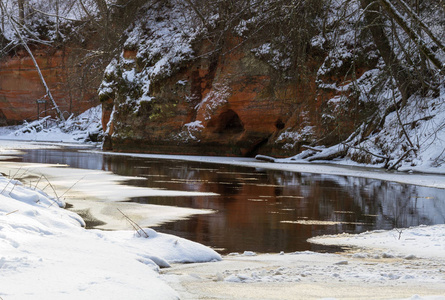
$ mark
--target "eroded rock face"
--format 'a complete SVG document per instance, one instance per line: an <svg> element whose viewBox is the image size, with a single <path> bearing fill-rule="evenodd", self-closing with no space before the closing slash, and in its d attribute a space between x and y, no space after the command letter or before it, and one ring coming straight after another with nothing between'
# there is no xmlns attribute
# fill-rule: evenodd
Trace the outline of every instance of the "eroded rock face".
<svg viewBox="0 0 445 300"><path fill-rule="evenodd" d="M315 83L315 66L307 76L310 80L304 81L283 79L277 71L256 57L246 48L238 47L236 51L210 58L201 58L186 65L173 75L150 84L150 100L140 102L137 108L128 105L125 93L116 93L114 99L109 98L103 102L104 124L108 124L111 111L115 109L106 147L118 151L127 151L161 153L252 156L259 153L280 156L292 155L299 152L302 144L310 144L312 140L330 130L329 125L323 124L320 116L327 107L326 101L334 96L332 92L317 89ZM137 71L137 52L124 51L123 56L127 64ZM239 41L233 38L226 43L227 50L234 48ZM353 126L344 126L344 135L350 134ZM296 140L294 132L302 132ZM305 128L312 130L304 136ZM318 63L310 61L308 66ZM205 44L200 51L205 52Z"/></svg>
<svg viewBox="0 0 445 300"><path fill-rule="evenodd" d="M268 153L286 155L285 150L275 146L274 142L281 132L290 127L294 128L304 124L298 118L299 112L306 111L307 98L315 98L316 92L314 84L307 84L281 79L278 72L243 48L225 54L210 58L202 58L188 64L172 76L151 85L151 101L142 101L136 111L126 107L118 94L114 100L115 108L111 142L113 150L219 155L252 155L262 150ZM124 52L123 56L127 62L132 62L137 70L136 52ZM233 38L228 40L225 46L229 49L234 48L239 41ZM112 110L109 100L104 102L104 112ZM109 112L103 123L108 123Z"/></svg>
<svg viewBox="0 0 445 300"><path fill-rule="evenodd" d="M357 93L353 95L343 84L352 76L360 77L363 71L356 65L357 74L350 75L350 64L329 63L327 52L322 46L310 46L306 51L304 61L297 64L292 61L292 55L278 54L270 42L273 38L245 38L232 31L213 39L200 37L199 32L208 29L191 27L189 19L181 19L184 15L176 5L168 8L154 6L128 31L128 37L121 55L108 66L99 93L103 106L103 125L107 124L105 148L121 151L160 153L251 156L258 154L281 156L290 156L299 153L304 145L332 145L345 139L351 134L362 119ZM339 71L336 66L341 67L347 71ZM324 71L320 76L321 65ZM323 80L326 84L320 85Z"/></svg>
<svg viewBox="0 0 445 300"><path fill-rule="evenodd" d="M20 50L8 56L4 57L0 61L0 125L16 124L26 120L32 120L49 115L56 116L50 99L46 96L46 92L31 58L25 50ZM75 55L66 49L55 49L42 46L32 50L37 62L57 104L66 118L72 113L80 113L93 106L97 101L97 89L98 83L91 82L86 85L78 85L77 71L71 62Z"/></svg>

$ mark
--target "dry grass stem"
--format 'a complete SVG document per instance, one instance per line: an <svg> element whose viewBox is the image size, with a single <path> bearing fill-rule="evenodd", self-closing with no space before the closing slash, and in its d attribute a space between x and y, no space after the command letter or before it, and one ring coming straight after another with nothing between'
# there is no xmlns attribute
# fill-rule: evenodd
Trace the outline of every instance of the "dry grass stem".
<svg viewBox="0 0 445 300"><path fill-rule="evenodd" d="M145 238L149 238L149 235L134 221L125 214L118 208L116 209L123 215L133 228L138 234L140 236L144 236Z"/></svg>

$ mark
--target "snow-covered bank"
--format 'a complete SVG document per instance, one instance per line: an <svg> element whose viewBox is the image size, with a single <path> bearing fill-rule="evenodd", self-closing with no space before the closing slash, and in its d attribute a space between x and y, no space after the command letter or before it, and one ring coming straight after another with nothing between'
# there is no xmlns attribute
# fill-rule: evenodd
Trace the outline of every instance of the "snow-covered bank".
<svg viewBox="0 0 445 300"><path fill-rule="evenodd" d="M88 110L77 116L72 116L63 122L46 117L29 123L27 121L22 125L16 126L0 127L0 139L5 139L25 141L55 142L74 143L81 143L90 142L97 139L102 133L101 117L102 109L101 104Z"/></svg>
<svg viewBox="0 0 445 300"><path fill-rule="evenodd" d="M211 213L213 211L156 205L141 205L127 201L133 197L156 196L170 197L183 196L212 196L217 194L210 193L164 190L130 186L122 184L130 179L137 180L142 178L121 176L99 170L76 169L60 165L8 162L0 162L0 170L6 174L10 174L16 178L24 178L29 185L39 187L46 190L54 196L64 199L72 205L70 209L89 216L94 217L94 222L99 224L95 228L108 229L120 229L124 228L131 229L130 224L123 219L119 209L130 215L138 223L142 226L155 226L163 223L185 218L195 214Z"/></svg>
<svg viewBox="0 0 445 300"><path fill-rule="evenodd" d="M345 235L318 237L310 241L330 245L342 245L355 248L343 253L335 254L324 254L307 251L303 252L272 254L257 254L247 251L243 253L233 253L224 258L223 262L213 265L177 265L163 272L165 280L180 292L181 299L250 299L331 299L367 299L445 300L445 224L435 226L423 226L395 231L381 231L369 232L357 235ZM213 292L212 297L203 297L209 289Z"/></svg>
<svg viewBox="0 0 445 300"><path fill-rule="evenodd" d="M212 250L199 244L181 238L146 230L150 238L140 237L132 231L107 232L82 229L83 221L78 215L59 207L60 201L37 189L24 187L20 182L0 177L0 199L2 204L0 208L0 296L4 299L157 299L178 299L178 294L158 278L158 265L176 262L195 262L221 260L220 256Z"/></svg>

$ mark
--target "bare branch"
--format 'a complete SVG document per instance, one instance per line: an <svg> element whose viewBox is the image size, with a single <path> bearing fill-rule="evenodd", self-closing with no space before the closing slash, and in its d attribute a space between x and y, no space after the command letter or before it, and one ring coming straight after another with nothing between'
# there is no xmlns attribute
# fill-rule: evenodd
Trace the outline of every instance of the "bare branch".
<svg viewBox="0 0 445 300"><path fill-rule="evenodd" d="M40 10L36 8L33 6L31 6L31 9L34 10L34 11L50 17L53 17L62 19L75 22L85 22L87 21L73 19L63 16L55 14L48 13Z"/></svg>
<svg viewBox="0 0 445 300"><path fill-rule="evenodd" d="M204 26L207 27L208 27L208 24L206 20L202 14L196 6L191 0L183 0L189 4L189 5L201 20Z"/></svg>

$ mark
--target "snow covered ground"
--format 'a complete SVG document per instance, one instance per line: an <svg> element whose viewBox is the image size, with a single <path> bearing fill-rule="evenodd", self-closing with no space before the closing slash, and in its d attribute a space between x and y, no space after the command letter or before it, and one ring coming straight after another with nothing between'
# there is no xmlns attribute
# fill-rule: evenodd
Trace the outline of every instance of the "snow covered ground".
<svg viewBox="0 0 445 300"><path fill-rule="evenodd" d="M62 208L64 203L34 187L26 187L12 178L0 177L0 184L0 250L0 296L5 299L178 299L178 294L158 277L159 266L164 267L173 262L190 262L217 261L222 258L214 251L202 245L173 236L157 233L149 228L143 231L117 231L113 232L83 229L84 222L78 215Z"/></svg>
<svg viewBox="0 0 445 300"><path fill-rule="evenodd" d="M77 116L72 116L62 123L47 117L17 126L12 126L0 127L0 139L42 142L59 142L80 144L84 144L90 141L92 136L100 135L102 130L101 119L102 107L99 105L88 110Z"/></svg>
<svg viewBox="0 0 445 300"><path fill-rule="evenodd" d="M400 257L392 252L383 252L370 250L359 250L345 254L323 254L311 252L298 252L294 253L254 255L250 253L229 255L216 264L184 265L176 265L169 269L164 269L162 277L181 294L181 299L438 299L445 299L443 260L438 261Z"/></svg>
<svg viewBox="0 0 445 300"><path fill-rule="evenodd" d="M183 192L125 187L122 183L127 178L100 171L72 169L66 166L1 162L0 169L7 176L0 177L0 295L2 299L237 299L382 299L445 300L445 225L423 226L407 229L313 238L311 242L352 247L349 251L333 254L305 252L270 254L257 254L248 251L223 257L206 247L184 239L146 229L149 238L142 237L134 230L104 231L82 229L83 220L76 214L61 208L63 203L52 196L49 187L42 192L44 179L35 189L35 183L42 174L52 183L60 195L72 186L71 190L61 198L69 197L70 203L77 198L80 211L90 206L92 216L106 215L111 211L101 204L112 203L112 212L118 208L132 215L141 207L126 207L120 200L137 195L149 195L155 193L176 195ZM226 163L260 168L366 177L445 188L445 177L440 175L385 172L374 169L308 164L270 163L240 158L143 155L148 157L185 159L217 163ZM173 211L177 208L158 207L141 211L136 220L145 227L197 213L208 213L208 211ZM5 139L0 142L0 156L9 157L26 148L56 147L50 144L11 141ZM122 216L115 214L107 222L126 223ZM27 187L11 177L35 182ZM165 219L147 218L162 215ZM205 263L183 264L197 261Z"/></svg>

